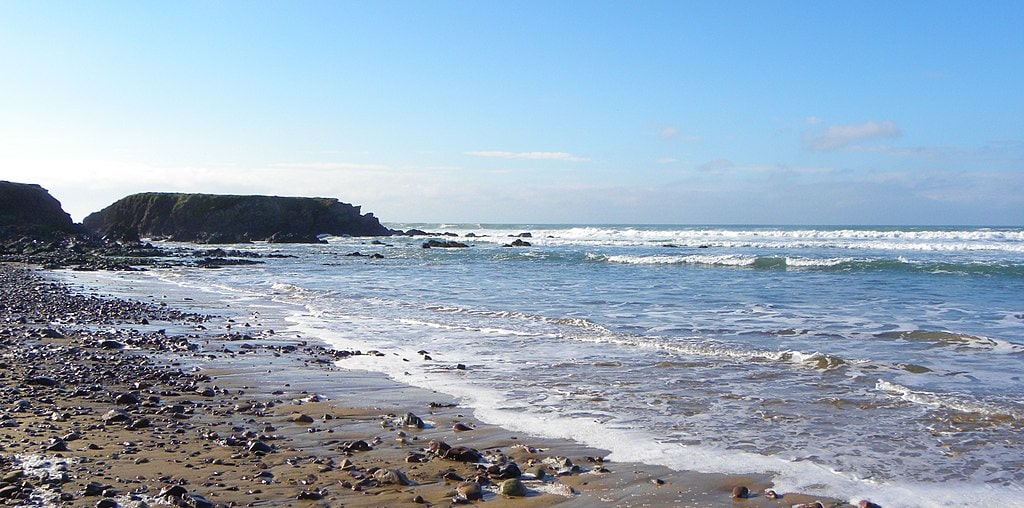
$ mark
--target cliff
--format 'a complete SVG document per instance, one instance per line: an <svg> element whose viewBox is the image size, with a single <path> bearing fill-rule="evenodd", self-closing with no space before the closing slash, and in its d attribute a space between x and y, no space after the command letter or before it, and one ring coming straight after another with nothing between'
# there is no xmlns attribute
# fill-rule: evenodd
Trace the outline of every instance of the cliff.
<svg viewBox="0 0 1024 508"><path fill-rule="evenodd" d="M79 232L71 218L62 208L60 202L51 196L47 190L38 185L0 181L0 239L24 236L39 238L50 238L63 236L69 233Z"/></svg>
<svg viewBox="0 0 1024 508"><path fill-rule="evenodd" d="M315 243L319 234L362 236L386 236L395 233L381 225L372 214L360 214L360 207L341 202L333 198L321 198L164 193L144 193L128 196L85 218L84 227L110 238L130 238L147 237L199 243L234 243L265 240L274 242Z"/></svg>

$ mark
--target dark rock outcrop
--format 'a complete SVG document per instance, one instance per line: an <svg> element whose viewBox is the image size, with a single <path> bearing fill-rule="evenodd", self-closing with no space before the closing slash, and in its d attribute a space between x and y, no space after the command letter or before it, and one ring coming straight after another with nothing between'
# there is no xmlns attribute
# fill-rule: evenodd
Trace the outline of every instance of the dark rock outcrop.
<svg viewBox="0 0 1024 508"><path fill-rule="evenodd" d="M0 239L8 239L24 236L35 238L53 239L81 231L73 222L71 218L62 208L60 202L51 196L47 190L38 185L0 181Z"/></svg>
<svg viewBox="0 0 1024 508"><path fill-rule="evenodd" d="M264 241L310 243L318 241L318 234L361 236L388 236L395 232L383 226L372 214L360 214L360 207L341 202L333 198L320 198L164 193L144 193L128 196L89 216L83 222L86 228L108 237L147 237L199 243L238 243L252 241Z"/></svg>

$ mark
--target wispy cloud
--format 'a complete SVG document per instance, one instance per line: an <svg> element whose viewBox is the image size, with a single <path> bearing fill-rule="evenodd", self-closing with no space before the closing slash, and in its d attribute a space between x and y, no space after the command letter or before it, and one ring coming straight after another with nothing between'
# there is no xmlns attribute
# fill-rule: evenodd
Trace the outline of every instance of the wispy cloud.
<svg viewBox="0 0 1024 508"><path fill-rule="evenodd" d="M696 170L703 173L716 174L729 174L734 172L735 165L731 160L725 159L716 159L696 166Z"/></svg>
<svg viewBox="0 0 1024 508"><path fill-rule="evenodd" d="M803 143L807 148L817 151L829 151L843 149L857 142L879 139L889 139L901 137L902 132L892 121L870 121L858 124L840 124L827 126L822 130L813 129L806 131L803 136Z"/></svg>
<svg viewBox="0 0 1024 508"><path fill-rule="evenodd" d="M690 143L701 141L701 137L696 135L685 133L680 127L672 125L659 125L654 127L658 136L658 137L664 140L669 140L676 139Z"/></svg>
<svg viewBox="0 0 1024 508"><path fill-rule="evenodd" d="M354 170L369 171L383 171L391 169L389 166L381 164L365 163L333 162L308 162L298 163L287 162L271 164L269 168L276 169L296 169L322 171Z"/></svg>
<svg viewBox="0 0 1024 508"><path fill-rule="evenodd" d="M478 157L513 159L540 160L549 160L573 162L582 162L589 161L590 159L565 152L522 152L500 151L470 151L465 154Z"/></svg>

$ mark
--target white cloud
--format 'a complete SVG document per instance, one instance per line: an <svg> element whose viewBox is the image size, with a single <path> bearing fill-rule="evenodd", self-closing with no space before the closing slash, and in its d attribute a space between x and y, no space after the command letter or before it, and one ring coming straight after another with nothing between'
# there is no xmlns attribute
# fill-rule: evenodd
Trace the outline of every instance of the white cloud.
<svg viewBox="0 0 1024 508"><path fill-rule="evenodd" d="M859 124L847 124L831 125L822 130L809 130L804 133L803 140L805 146L816 151L828 151L842 149L856 142L877 139L888 139L900 137L902 133L892 121L870 121Z"/></svg>
<svg viewBox="0 0 1024 508"><path fill-rule="evenodd" d="M465 154L478 157L513 159L542 160L550 160L574 162L581 162L588 161L589 159L571 154L566 152L522 152L500 151L470 151Z"/></svg>

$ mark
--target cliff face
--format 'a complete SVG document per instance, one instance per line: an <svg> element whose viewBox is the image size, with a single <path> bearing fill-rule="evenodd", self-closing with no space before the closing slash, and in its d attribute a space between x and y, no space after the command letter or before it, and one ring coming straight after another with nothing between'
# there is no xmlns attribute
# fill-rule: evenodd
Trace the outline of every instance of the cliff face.
<svg viewBox="0 0 1024 508"><path fill-rule="evenodd" d="M395 233L382 226L372 214L360 214L360 207L340 202L333 198L319 198L163 193L143 193L125 197L102 210L88 216L82 223L89 229L110 238L149 237L200 243L235 243L248 241L315 242L318 234L361 236L386 236Z"/></svg>
<svg viewBox="0 0 1024 508"><path fill-rule="evenodd" d="M70 216L64 212L59 201L52 197L47 190L38 185L0 181L0 238L6 238L15 236L48 237L62 236L77 231Z"/></svg>

